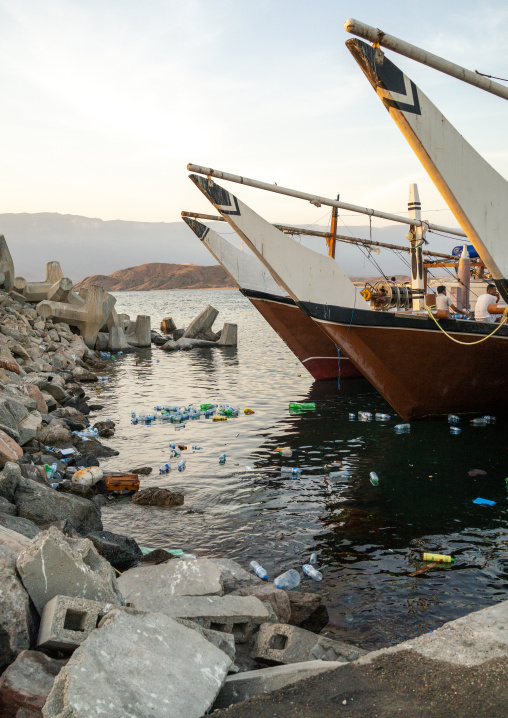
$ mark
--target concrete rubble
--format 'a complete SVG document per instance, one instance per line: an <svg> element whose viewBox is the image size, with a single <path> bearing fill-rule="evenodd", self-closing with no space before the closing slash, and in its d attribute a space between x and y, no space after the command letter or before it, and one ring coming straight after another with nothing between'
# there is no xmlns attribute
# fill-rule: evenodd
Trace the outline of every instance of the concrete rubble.
<svg viewBox="0 0 508 718"><path fill-rule="evenodd" d="M108 614L75 652L57 677L43 709L43 718L100 718L106 714L109 718L124 718L130 716L157 718L200 718L210 709L226 677L232 661L224 652L213 645L197 632L161 614L144 614L132 615L127 612L114 610Z"/></svg>
<svg viewBox="0 0 508 718"><path fill-rule="evenodd" d="M140 610L159 611L164 612L163 608L167 601L176 596L198 596L223 595L224 591L220 568L207 559L171 561L159 566L145 566L131 569L123 573L118 580L119 589L127 602Z"/></svg>
<svg viewBox="0 0 508 718"><path fill-rule="evenodd" d="M42 709L51 690L55 679L66 661L51 658L38 651L24 650L18 655L16 659L5 671L0 678L0 715L4 718L42 718Z"/></svg>
<svg viewBox="0 0 508 718"><path fill-rule="evenodd" d="M254 657L270 664L280 664L297 663L305 661L317 660L347 662L356 660L367 652L361 649L342 642L323 637L295 626L277 623L266 623L259 628L253 653Z"/></svg>
<svg viewBox="0 0 508 718"><path fill-rule="evenodd" d="M45 604L42 614L37 642L37 647L42 650L56 650L70 653L74 651L98 625L100 621L117 604L100 602L63 595L57 595Z"/></svg>
<svg viewBox="0 0 508 718"><path fill-rule="evenodd" d="M189 350L195 348L220 347L227 347L236 346L238 329L237 324L225 323L222 330L216 333L212 327L220 311L209 305L198 316L193 319L185 329L177 329L173 319L167 316L161 323L161 334L151 331L151 342L166 351Z"/></svg>
<svg viewBox="0 0 508 718"><path fill-rule="evenodd" d="M40 615L46 603L58 595L63 595L122 605L123 600L117 586L114 571L110 564L98 554L92 542L87 539L77 539L65 537L55 526L37 535L17 558L17 569L23 583Z"/></svg>

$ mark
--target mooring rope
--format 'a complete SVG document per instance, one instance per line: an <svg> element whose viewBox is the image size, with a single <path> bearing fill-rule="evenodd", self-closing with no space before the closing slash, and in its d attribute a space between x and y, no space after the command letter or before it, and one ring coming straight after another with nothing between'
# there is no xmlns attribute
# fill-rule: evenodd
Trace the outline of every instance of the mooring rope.
<svg viewBox="0 0 508 718"><path fill-rule="evenodd" d="M456 343L467 346L473 346L485 341L491 337L507 322L508 318L508 306L506 310L505 310L503 319L493 331L488 335L476 341L472 342L464 342L454 338L440 325L438 319L432 314L431 307L426 305L425 308L427 310L429 317L433 319L433 320L442 332L450 339Z"/></svg>

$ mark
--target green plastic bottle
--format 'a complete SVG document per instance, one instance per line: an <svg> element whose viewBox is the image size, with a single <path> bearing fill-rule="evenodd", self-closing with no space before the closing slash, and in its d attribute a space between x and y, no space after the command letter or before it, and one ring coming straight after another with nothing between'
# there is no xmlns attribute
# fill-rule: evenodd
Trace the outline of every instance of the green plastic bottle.
<svg viewBox="0 0 508 718"><path fill-rule="evenodd" d="M313 402L308 402L306 403L289 403L289 411L297 413L304 411L314 411L316 408L316 404Z"/></svg>
<svg viewBox="0 0 508 718"><path fill-rule="evenodd" d="M201 411L206 411L206 410L214 408L214 405L212 404L201 404L200 407Z"/></svg>

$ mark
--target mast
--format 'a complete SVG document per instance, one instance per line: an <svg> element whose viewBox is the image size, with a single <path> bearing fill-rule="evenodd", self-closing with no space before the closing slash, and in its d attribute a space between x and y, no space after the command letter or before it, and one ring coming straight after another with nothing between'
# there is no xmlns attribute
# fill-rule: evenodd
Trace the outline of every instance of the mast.
<svg viewBox="0 0 508 718"><path fill-rule="evenodd" d="M328 251L328 255L334 259L335 259L335 253L337 233L338 215L338 208L333 206L332 211L330 233L327 238ZM341 195L337 195L337 199L338 201Z"/></svg>
<svg viewBox="0 0 508 718"><path fill-rule="evenodd" d="M407 236L410 242L411 275L412 297L412 305L413 311L419 311L425 308L425 286L423 270L423 253L422 246L424 242L424 228L422 224L418 225L414 224ZM409 217L417 221L421 221L421 205L417 185L415 184L410 184L409 192L408 211Z"/></svg>

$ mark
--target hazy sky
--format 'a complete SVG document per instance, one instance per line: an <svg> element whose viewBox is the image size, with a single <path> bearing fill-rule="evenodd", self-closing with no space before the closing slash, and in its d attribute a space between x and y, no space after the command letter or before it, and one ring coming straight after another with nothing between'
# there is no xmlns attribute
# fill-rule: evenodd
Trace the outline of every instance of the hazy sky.
<svg viewBox="0 0 508 718"><path fill-rule="evenodd" d="M210 207L187 178L186 164L190 161L331 197L340 192L342 200L399 213L407 208L408 182L418 181L425 217L438 223L455 224L452 217L343 43L349 38L342 26L348 17L355 17L464 65L497 76L508 77L507 8L504 3L467 0L386 2L329 0L146 0L0 0L0 84L3 92L0 119L2 170L0 213L49 211L112 219L148 221L176 221L182 209L210 211ZM508 152L505 144L508 103L408 60L391 54L474 146L503 174L508 177ZM229 186L270 221L315 223L327 212L305 203L233 185ZM342 221L354 226L356 218L344 217Z"/></svg>

